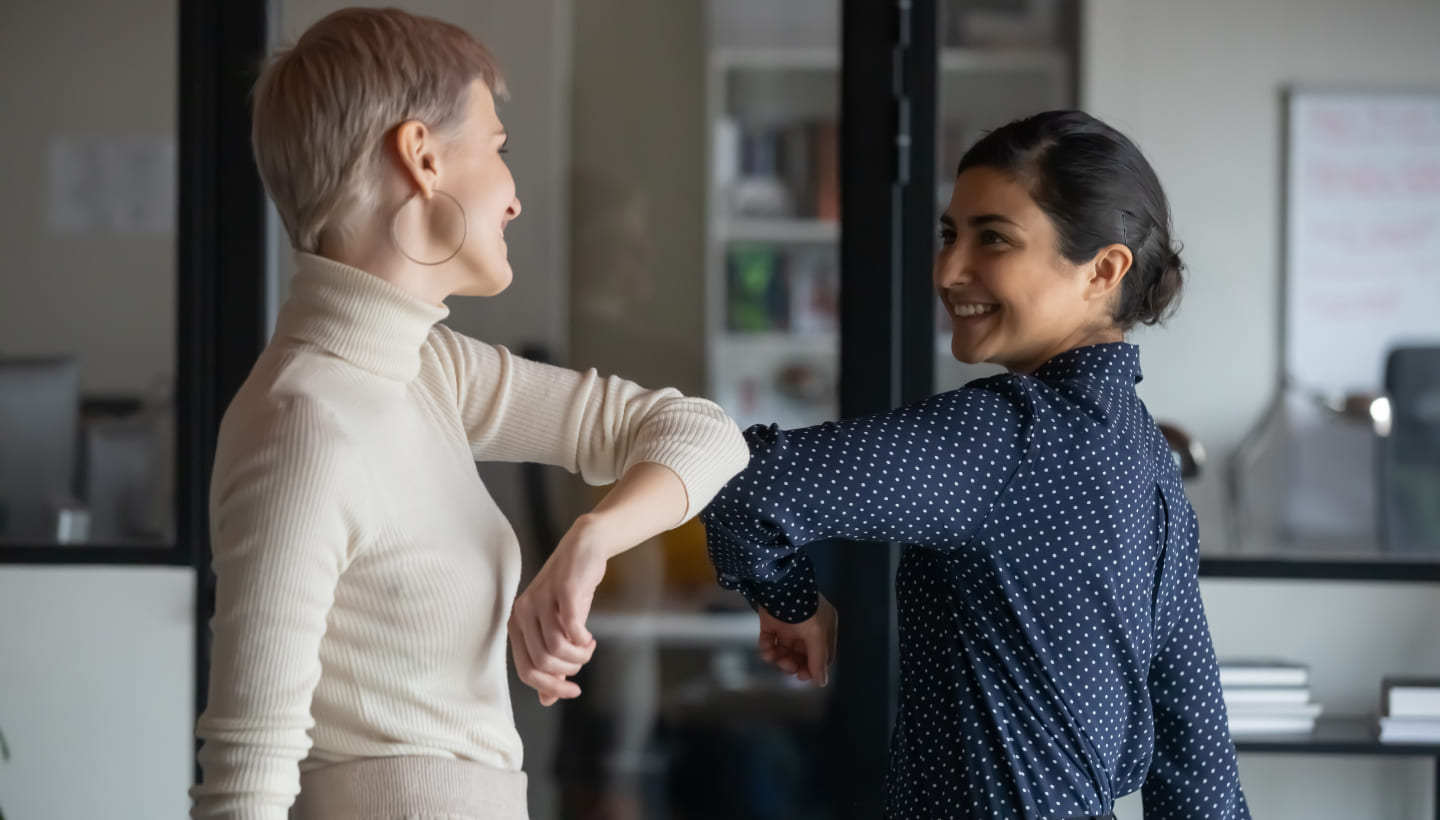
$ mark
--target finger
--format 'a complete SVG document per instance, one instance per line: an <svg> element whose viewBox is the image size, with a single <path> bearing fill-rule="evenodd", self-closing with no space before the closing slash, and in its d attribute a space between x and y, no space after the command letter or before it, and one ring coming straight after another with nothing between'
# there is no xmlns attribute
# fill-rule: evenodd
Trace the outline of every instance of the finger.
<svg viewBox="0 0 1440 820"><path fill-rule="evenodd" d="M561 699L575 699L581 694L580 688L574 683L559 677L535 671L529 680L525 682L535 688L539 696L540 703L545 706L549 706Z"/></svg>
<svg viewBox="0 0 1440 820"><path fill-rule="evenodd" d="M551 705L561 697L574 697L579 695L579 688L574 684L536 669L526 645L522 631L518 624L512 619L509 628L511 639L512 652L516 663L517 676L527 685L536 690L541 704L547 706Z"/></svg>
<svg viewBox="0 0 1440 820"><path fill-rule="evenodd" d="M537 618L522 618L520 622L525 644L529 653L532 666L538 672L562 678L577 673L581 664L564 660L549 652L542 634L542 628Z"/></svg>
<svg viewBox="0 0 1440 820"><path fill-rule="evenodd" d="M757 648L762 659L768 662L772 662L778 657L776 636L774 632L762 630L759 635Z"/></svg>
<svg viewBox="0 0 1440 820"><path fill-rule="evenodd" d="M578 643L569 638L561 627L558 618L541 618L539 624L543 643L548 654L567 664L582 665L589 661L594 647L593 637L588 643Z"/></svg>
<svg viewBox="0 0 1440 820"><path fill-rule="evenodd" d="M794 662L791 651L784 647L779 645L772 645L763 649L760 653L762 660L776 666L789 673L793 673L793 669L787 669L786 665L794 666Z"/></svg>
<svg viewBox="0 0 1440 820"><path fill-rule="evenodd" d="M568 699L578 697L582 690L577 685L558 676L537 670L532 662L523 640L512 641L517 667L517 674L524 683L537 691L540 703L545 706L550 706L562 698Z"/></svg>
<svg viewBox="0 0 1440 820"><path fill-rule="evenodd" d="M828 647L829 641L823 630L817 630L807 635L805 641L805 651L808 677L818 682L820 686L826 686L828 682L828 664L829 652Z"/></svg>
<svg viewBox="0 0 1440 820"><path fill-rule="evenodd" d="M775 658L771 662L788 674L796 674L806 666L804 657L787 647L777 646L775 650Z"/></svg>
<svg viewBox="0 0 1440 820"><path fill-rule="evenodd" d="M810 669L810 649L804 636L797 635L792 637L789 649L790 654L794 661L796 668L794 673L800 681L809 681L812 677Z"/></svg>
<svg viewBox="0 0 1440 820"><path fill-rule="evenodd" d="M594 639L586 626L586 622L593 597L593 591L587 594L575 591L560 594L557 604L559 624L566 638L577 645L582 646L590 644Z"/></svg>

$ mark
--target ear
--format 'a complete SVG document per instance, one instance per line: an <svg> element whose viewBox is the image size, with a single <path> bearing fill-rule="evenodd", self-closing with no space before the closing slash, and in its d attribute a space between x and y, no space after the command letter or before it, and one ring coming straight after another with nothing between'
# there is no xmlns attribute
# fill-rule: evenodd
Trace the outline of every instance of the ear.
<svg viewBox="0 0 1440 820"><path fill-rule="evenodd" d="M438 140L424 123L411 119L399 125L393 133L392 143L395 161L410 190L428 200L432 197L437 184L439 159L437 152Z"/></svg>
<svg viewBox="0 0 1440 820"><path fill-rule="evenodd" d="M1101 248L1092 261L1090 275L1086 283L1086 294L1090 298L1108 302L1117 291L1133 264L1133 255L1129 248L1122 244L1117 243Z"/></svg>

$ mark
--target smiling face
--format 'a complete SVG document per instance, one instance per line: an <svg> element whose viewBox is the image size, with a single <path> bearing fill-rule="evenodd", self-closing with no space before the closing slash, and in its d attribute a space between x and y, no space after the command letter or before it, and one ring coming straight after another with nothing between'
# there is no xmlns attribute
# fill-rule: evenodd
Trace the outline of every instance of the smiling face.
<svg viewBox="0 0 1440 820"><path fill-rule="evenodd" d="M1129 265L1128 250L1120 261L1114 248L1082 264L1071 263L1059 251L1059 236L1053 222L1020 184L998 170L983 166L968 169L958 176L951 201L941 219L942 248L933 268L934 284L952 322L952 355L966 363L992 362L1015 372L1029 373L1058 354L1072 348L1124 338L1112 319L1114 292Z"/></svg>
<svg viewBox="0 0 1440 820"><path fill-rule="evenodd" d="M491 296L502 292L513 279L505 236L507 224L520 214L521 208L512 174L503 156L507 137L496 110L492 92L483 81L477 80L471 86L467 116L460 130L443 152L444 178L440 187L459 201L464 208L467 224L465 242L455 261L462 267L463 285L454 292L461 295Z"/></svg>

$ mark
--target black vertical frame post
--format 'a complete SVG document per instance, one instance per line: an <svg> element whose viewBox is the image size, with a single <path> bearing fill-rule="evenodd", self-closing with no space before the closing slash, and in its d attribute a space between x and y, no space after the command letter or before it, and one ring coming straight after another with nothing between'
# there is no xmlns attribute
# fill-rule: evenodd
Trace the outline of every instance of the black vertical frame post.
<svg viewBox="0 0 1440 820"><path fill-rule="evenodd" d="M848 418L878 413L931 394L936 330L930 272L935 243L935 154L938 57L936 0L843 0L842 21L840 136L841 188L840 415ZM841 615L837 668L831 704L837 818L873 818L882 816L889 738L898 695L898 649L894 619L893 580L900 547L894 544L837 544L834 579L827 590Z"/></svg>
<svg viewBox="0 0 1440 820"><path fill-rule="evenodd" d="M252 159L250 144L250 91L269 45L269 0L181 0L179 7L179 155L177 428L177 540L188 547L197 575L196 637L196 713L203 711L208 687L209 623L214 607L208 535L209 479L220 418L264 345L267 242L265 195Z"/></svg>

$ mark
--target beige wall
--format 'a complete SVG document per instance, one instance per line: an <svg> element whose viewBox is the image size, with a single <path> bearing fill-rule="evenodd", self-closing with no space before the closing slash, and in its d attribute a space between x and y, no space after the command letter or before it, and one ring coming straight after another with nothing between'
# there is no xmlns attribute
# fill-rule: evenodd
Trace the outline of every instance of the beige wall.
<svg viewBox="0 0 1440 820"><path fill-rule="evenodd" d="M674 386L691 393L702 391L704 250L705 107L703 3L663 0L588 0L575 6L572 166L581 180L572 212L577 236L584 236L571 263L573 334L570 357L575 364L622 375L650 386ZM608 316L587 309L612 298L617 308Z"/></svg>
<svg viewBox="0 0 1440 820"><path fill-rule="evenodd" d="M1219 465L1262 414L1278 374L1281 120L1281 89L1289 84L1435 87L1440 76L1440 6L1430 0L1216 0L1206 3L1154 0L1085 0L1082 105L1137 139L1166 185L1192 274L1181 311L1168 328L1140 336L1146 377L1140 392L1156 415L1179 420L1201 438ZM1223 654L1285 655L1313 664L1316 696L1333 713L1364 713L1377 707L1380 675L1396 672L1440 673L1440 589L1434 586L1206 580L1203 587L1218 650ZM1429 816L1431 768L1422 761L1244 756L1241 770L1258 818L1391 819ZM1216 469L1193 496L1202 516L1202 539L1209 543L1224 536Z"/></svg>

